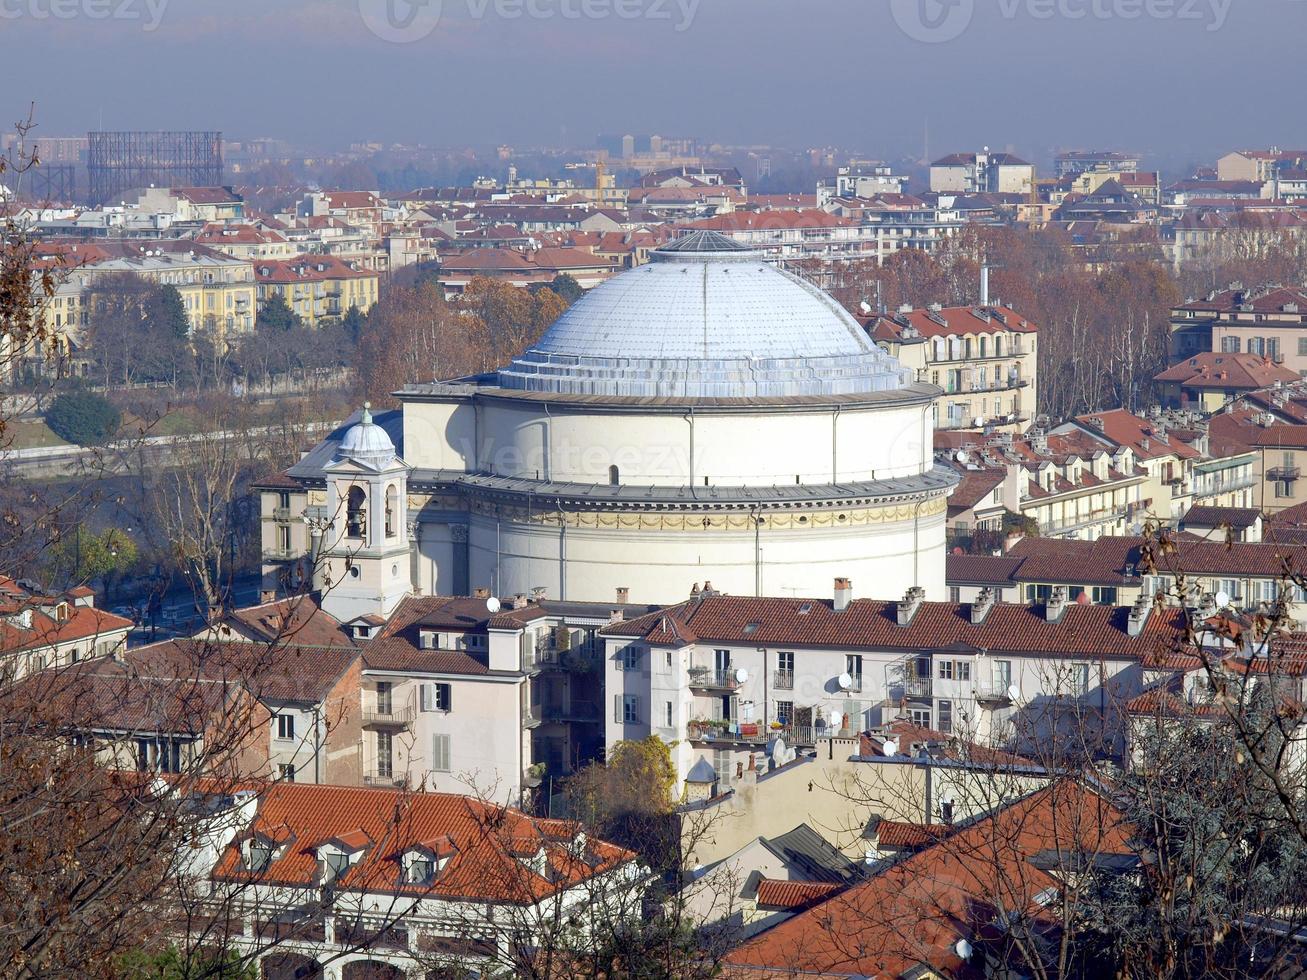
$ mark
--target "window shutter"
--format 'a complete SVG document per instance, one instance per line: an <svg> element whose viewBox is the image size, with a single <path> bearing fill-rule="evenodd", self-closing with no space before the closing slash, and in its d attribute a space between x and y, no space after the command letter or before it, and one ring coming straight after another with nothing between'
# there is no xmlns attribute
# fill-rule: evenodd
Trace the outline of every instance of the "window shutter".
<svg viewBox="0 0 1307 980"><path fill-rule="evenodd" d="M432 699L432 685L423 683L419 685L420 707L420 711L427 712L433 710Z"/></svg>
<svg viewBox="0 0 1307 980"><path fill-rule="evenodd" d="M441 772L449 772L451 767L450 750L450 736L446 734L434 734L432 744L432 769Z"/></svg>
<svg viewBox="0 0 1307 980"><path fill-rule="evenodd" d="M619 723L623 722L623 696L620 694L614 694L614 722Z"/></svg>
<svg viewBox="0 0 1307 980"><path fill-rule="evenodd" d="M444 711L452 711L452 685L448 684L443 685L444 691Z"/></svg>
<svg viewBox="0 0 1307 980"><path fill-rule="evenodd" d="M642 719L641 705L641 698L635 695L632 699L632 705L633 721L638 722Z"/></svg>

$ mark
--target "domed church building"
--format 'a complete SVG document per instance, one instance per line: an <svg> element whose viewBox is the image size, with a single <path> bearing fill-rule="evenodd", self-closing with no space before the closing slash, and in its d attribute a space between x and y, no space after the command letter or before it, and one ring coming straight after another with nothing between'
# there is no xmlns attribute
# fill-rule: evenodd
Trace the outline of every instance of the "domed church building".
<svg viewBox="0 0 1307 980"><path fill-rule="evenodd" d="M468 594L481 587L500 597L543 589L550 599L659 603L683 600L695 585L743 595L826 596L835 577L852 577L860 595L896 597L918 584L929 598L944 599L946 498L956 478L932 459L933 401L939 393L878 348L856 321L827 294L720 234L696 231L651 253L651 261L604 282L573 305L532 347L496 373L410 385L397 394L403 410L357 418L264 489L269 576L317 545L338 565L332 576L351 575L350 608L387 614L396 602L395 584L425 594Z"/></svg>

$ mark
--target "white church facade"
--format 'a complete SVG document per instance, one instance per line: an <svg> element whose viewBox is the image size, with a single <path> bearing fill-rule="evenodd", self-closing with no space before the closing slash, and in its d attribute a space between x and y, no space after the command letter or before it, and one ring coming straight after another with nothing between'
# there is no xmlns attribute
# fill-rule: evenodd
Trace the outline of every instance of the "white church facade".
<svg viewBox="0 0 1307 980"><path fill-rule="evenodd" d="M957 478L933 460L933 404L939 389L914 381L830 296L720 235L700 231L655 251L649 264L627 271L585 295L512 364L485 375L408 386L397 393L401 410L357 416L263 489L265 589L306 572L306 557L315 550L342 618L390 612L404 594L543 594L565 600L671 603L685 598L696 585L735 595L823 596L835 577L853 578L864 595L889 598L919 585L930 599L944 599L946 498Z"/></svg>

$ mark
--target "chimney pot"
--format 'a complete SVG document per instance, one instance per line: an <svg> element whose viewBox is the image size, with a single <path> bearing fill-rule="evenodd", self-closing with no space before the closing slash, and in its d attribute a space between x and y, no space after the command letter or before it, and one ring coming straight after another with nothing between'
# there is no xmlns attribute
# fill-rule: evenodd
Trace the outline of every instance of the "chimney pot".
<svg viewBox="0 0 1307 980"><path fill-rule="evenodd" d="M838 612L842 611L848 607L852 600L852 590L851 579L844 577L835 578L834 585L834 610Z"/></svg>

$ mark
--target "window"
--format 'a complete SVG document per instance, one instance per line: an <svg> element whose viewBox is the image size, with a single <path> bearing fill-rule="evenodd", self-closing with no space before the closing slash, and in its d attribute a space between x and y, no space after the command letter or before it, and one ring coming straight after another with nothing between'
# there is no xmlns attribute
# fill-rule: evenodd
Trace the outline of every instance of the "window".
<svg viewBox="0 0 1307 980"><path fill-rule="evenodd" d="M280 714L276 714L277 738L283 740L291 740L295 738L295 717L291 714Z"/></svg>
<svg viewBox="0 0 1307 980"><path fill-rule="evenodd" d="M720 787L724 788L730 784L732 775L732 754L730 750L716 749L713 754L713 767Z"/></svg>
<svg viewBox="0 0 1307 980"><path fill-rule="evenodd" d="M377 776L383 778L391 778L393 774L393 751L392 734L388 732L377 732Z"/></svg>
<svg viewBox="0 0 1307 980"><path fill-rule="evenodd" d="M951 586L949 589L949 603L958 604L961 602L961 588L957 586Z"/></svg>
<svg viewBox="0 0 1307 980"><path fill-rule="evenodd" d="M1090 682L1090 665L1086 663L1071 664L1070 683L1070 693L1074 696L1083 696L1088 693Z"/></svg>
<svg viewBox="0 0 1307 980"><path fill-rule="evenodd" d="M945 800L940 802L940 818L942 823L949 825L953 824L954 814L954 805L952 801Z"/></svg>
<svg viewBox="0 0 1307 980"><path fill-rule="evenodd" d="M955 666L956 680L963 682L969 682L971 679L971 663L968 661L956 661Z"/></svg>
<svg viewBox="0 0 1307 980"><path fill-rule="evenodd" d="M714 651L714 661L715 669L719 674L723 674L731 670L731 656L729 650L719 649Z"/></svg>
<svg viewBox="0 0 1307 980"><path fill-rule="evenodd" d="M278 769L278 779L287 782L294 782L296 773L294 764L279 764Z"/></svg>
<svg viewBox="0 0 1307 980"><path fill-rule="evenodd" d="M919 727L929 729L932 724L931 710L929 708L909 708L909 716L913 725Z"/></svg>
<svg viewBox="0 0 1307 980"><path fill-rule="evenodd" d="M391 682L378 682L376 685L376 702L378 714L387 715L392 713L393 709L393 686Z"/></svg>
<svg viewBox="0 0 1307 980"><path fill-rule="evenodd" d="M366 492L360 487L355 486L350 488L347 498L346 529L347 536L351 538L362 538L366 536Z"/></svg>
<svg viewBox="0 0 1307 980"><path fill-rule="evenodd" d="M633 724L639 722L639 696L627 694L625 695L619 694L614 696L614 721L620 724Z"/></svg>
<svg viewBox="0 0 1307 980"><path fill-rule="evenodd" d="M1092 592L1092 597L1095 604L1108 605L1116 605L1118 600L1118 591L1117 587L1106 587L1094 586Z"/></svg>
<svg viewBox="0 0 1307 980"><path fill-rule="evenodd" d="M954 662L949 660L941 660L938 665L938 675L940 680L954 680Z"/></svg>
<svg viewBox="0 0 1307 980"><path fill-rule="evenodd" d="M636 671L640 669L641 652L640 648L632 645L628 645L619 654L618 669L626 672Z"/></svg>
<svg viewBox="0 0 1307 980"><path fill-rule="evenodd" d="M334 881L348 870L351 862L348 854L333 850L327 852L324 859L324 875L327 882Z"/></svg>
<svg viewBox="0 0 1307 980"><path fill-rule="evenodd" d="M619 468L615 465L611 465L609 468L609 481L610 485L615 486L619 485L620 481L620 473Z"/></svg>
<svg viewBox="0 0 1307 980"><path fill-rule="evenodd" d="M434 874L434 863L431 858L424 856L411 858L407 873L407 881L411 884L427 884L431 882Z"/></svg>
<svg viewBox="0 0 1307 980"><path fill-rule="evenodd" d="M420 684L420 710L424 712L430 712L434 711L445 712L452 710L452 689L450 684L445 683Z"/></svg>
<svg viewBox="0 0 1307 980"><path fill-rule="evenodd" d="M1290 481L1275 481L1275 497L1281 499L1291 498L1293 496Z"/></svg>
<svg viewBox="0 0 1307 980"><path fill-rule="evenodd" d="M777 657L777 669L773 684L777 689L786 690L792 690L794 685L794 652L778 652Z"/></svg>
<svg viewBox="0 0 1307 980"><path fill-rule="evenodd" d="M273 850L265 840L253 839L248 842L247 849L248 856L246 863L247 870L253 873L260 873L266 870L271 862Z"/></svg>
<svg viewBox="0 0 1307 980"><path fill-rule="evenodd" d="M1298 340L1298 356L1307 356L1307 337L1300 337Z"/></svg>
<svg viewBox="0 0 1307 980"><path fill-rule="evenodd" d="M788 726L792 724L794 707L793 701L778 701L776 704L776 719L781 725Z"/></svg>
<svg viewBox="0 0 1307 980"><path fill-rule="evenodd" d="M952 719L952 705L951 701L945 700L940 700L937 704L938 723L937 727L939 732L946 733L951 733L953 724Z"/></svg>
<svg viewBox="0 0 1307 980"><path fill-rule="evenodd" d="M855 686L860 688L863 671L863 659L861 655L846 655L846 672L853 678Z"/></svg>
<svg viewBox="0 0 1307 980"><path fill-rule="evenodd" d="M673 702L667 700L664 704L664 727L669 728L673 727Z"/></svg>
<svg viewBox="0 0 1307 980"><path fill-rule="evenodd" d="M434 734L432 738L432 760L431 767L433 771L442 772L449 772L451 768L450 735L446 734Z"/></svg>
<svg viewBox="0 0 1307 980"><path fill-rule="evenodd" d="M397 490L395 486L391 485L386 492L384 517L385 523L385 537L392 538L397 537L396 526L396 516L398 507Z"/></svg>

